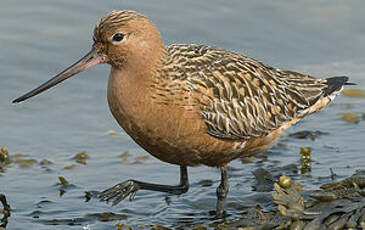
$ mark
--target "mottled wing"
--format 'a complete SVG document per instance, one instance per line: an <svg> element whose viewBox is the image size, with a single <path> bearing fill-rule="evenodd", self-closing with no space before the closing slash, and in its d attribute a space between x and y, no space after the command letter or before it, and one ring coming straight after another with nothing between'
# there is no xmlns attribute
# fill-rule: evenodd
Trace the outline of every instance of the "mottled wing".
<svg viewBox="0 0 365 230"><path fill-rule="evenodd" d="M293 72L276 69L239 54L207 46L189 45L172 45L168 47L168 51L174 59L175 68L182 68L176 70L188 84L194 93L196 102L208 127L208 133L219 138L238 139L246 139L266 135L271 131L278 128L283 124L308 113L308 108L322 98L326 87L326 80L314 78L314 77Z"/></svg>

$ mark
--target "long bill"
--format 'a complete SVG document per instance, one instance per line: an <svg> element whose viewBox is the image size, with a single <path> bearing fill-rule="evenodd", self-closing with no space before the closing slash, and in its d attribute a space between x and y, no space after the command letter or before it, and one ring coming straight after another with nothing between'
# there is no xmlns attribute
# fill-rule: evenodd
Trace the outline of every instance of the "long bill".
<svg viewBox="0 0 365 230"><path fill-rule="evenodd" d="M93 47L91 51L78 61L57 75L41 85L20 97L12 101L13 103L17 103L21 102L42 92L71 77L76 74L81 72L88 68L97 64L102 63L104 62L103 57L99 54L98 53L94 47Z"/></svg>

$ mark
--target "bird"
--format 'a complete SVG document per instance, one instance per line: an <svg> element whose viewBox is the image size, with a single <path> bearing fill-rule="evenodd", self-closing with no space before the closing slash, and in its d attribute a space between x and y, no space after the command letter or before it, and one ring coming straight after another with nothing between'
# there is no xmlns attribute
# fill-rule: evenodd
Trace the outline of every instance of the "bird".
<svg viewBox="0 0 365 230"><path fill-rule="evenodd" d="M88 68L97 64L108 63L111 67L107 89L107 99L111 113L119 124L134 141L150 154L160 160L180 167L180 182L176 185L161 185L129 179L99 193L98 197L103 201L113 201L114 206L129 196L132 201L138 190L149 190L181 195L189 190L188 167L203 165L219 168L221 173L221 179L216 191L217 199L215 214L218 219L225 216L224 205L229 189L227 170L227 164L237 158L254 155L268 149L278 137L282 136L288 128L306 116L323 108L339 94L345 85L353 84L347 82L349 78L345 76L322 78L287 70L272 67L242 54L213 46L192 44L175 44L165 45L156 26L143 14L129 10L114 10L106 15L95 25L93 33L93 43L91 51L74 64L33 90L14 100L13 103L18 103L36 95Z"/></svg>

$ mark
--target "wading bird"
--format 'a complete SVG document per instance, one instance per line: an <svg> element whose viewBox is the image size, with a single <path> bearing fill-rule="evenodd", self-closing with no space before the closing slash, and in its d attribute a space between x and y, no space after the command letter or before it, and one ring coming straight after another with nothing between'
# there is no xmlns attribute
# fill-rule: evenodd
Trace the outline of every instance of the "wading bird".
<svg viewBox="0 0 365 230"><path fill-rule="evenodd" d="M120 10L107 13L95 27L93 37L94 43L90 52L77 62L56 76L35 89L13 101L17 103L25 100L96 64L107 63L111 65L107 94L108 103L112 114L119 124L134 141L151 154L162 161L180 166L180 183L175 186L154 184L133 180L128 180L100 193L99 197L103 200L113 200L113 205L130 196L131 201L139 189L151 190L179 194L187 192L189 187L187 167L192 166L204 165L221 168L221 182L217 189L216 217L224 216L223 206L229 189L226 166L230 161L243 156L249 156L266 149L288 128L306 116L324 107L340 92L347 81L348 77L335 77L322 79L307 75L271 67L241 54L205 45L181 44L164 45L157 29L148 18L134 11Z"/></svg>

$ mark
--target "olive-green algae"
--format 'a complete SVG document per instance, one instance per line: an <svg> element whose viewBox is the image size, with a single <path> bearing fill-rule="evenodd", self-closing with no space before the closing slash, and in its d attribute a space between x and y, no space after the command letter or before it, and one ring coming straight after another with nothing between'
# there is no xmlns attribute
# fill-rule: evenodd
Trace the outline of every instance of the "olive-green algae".
<svg viewBox="0 0 365 230"><path fill-rule="evenodd" d="M5 146L2 146L0 150L0 172L4 172L6 167L7 167L14 163L15 164L16 164L23 168L29 168L33 166L34 164L38 162L36 159L28 158L26 158L30 156L27 154L22 153L10 154Z"/></svg>
<svg viewBox="0 0 365 230"><path fill-rule="evenodd" d="M73 158L76 162L81 164L86 165L86 159L90 158L89 157L89 156L86 151L82 151L82 152L77 153Z"/></svg>
<svg viewBox="0 0 365 230"><path fill-rule="evenodd" d="M281 176L291 183L280 181L274 184L275 190L273 194L273 201L277 206L277 210L268 211L264 211L258 206L249 208L245 211L240 219L234 220L226 220L218 226L216 224L214 228L227 229L341 229L345 228L360 229L365 226L365 169L357 172L351 177L335 182L324 184L321 186L323 190L309 191L303 191L302 185L286 176Z"/></svg>
<svg viewBox="0 0 365 230"><path fill-rule="evenodd" d="M362 114L353 112L347 112L342 115L340 119L344 121L346 121L353 124L358 124L360 121Z"/></svg>
<svg viewBox="0 0 365 230"><path fill-rule="evenodd" d="M301 169L301 173L302 175L307 173L311 171L311 153L312 151L310 147L304 148L305 147L301 147L300 150L300 155Z"/></svg>
<svg viewBox="0 0 365 230"><path fill-rule="evenodd" d="M3 216L0 221L0 228L4 228L5 229L7 225L8 221L8 219L11 215L10 209L11 211L10 205L8 203L5 195L0 193L0 201L2 204L3 208L1 209L0 210L0 214L4 215Z"/></svg>
<svg viewBox="0 0 365 230"><path fill-rule="evenodd" d="M345 96L356 97L360 97L365 98L365 90L361 89L345 89L344 88L343 93Z"/></svg>

